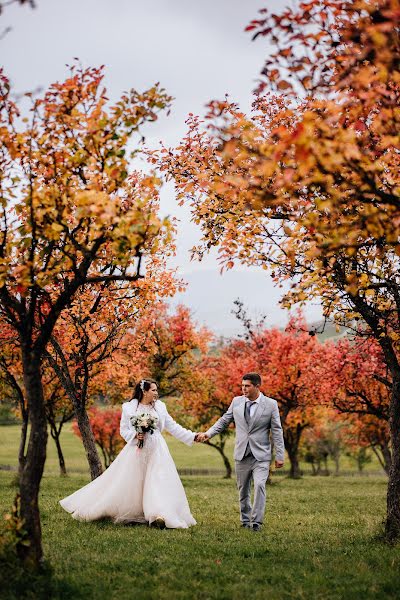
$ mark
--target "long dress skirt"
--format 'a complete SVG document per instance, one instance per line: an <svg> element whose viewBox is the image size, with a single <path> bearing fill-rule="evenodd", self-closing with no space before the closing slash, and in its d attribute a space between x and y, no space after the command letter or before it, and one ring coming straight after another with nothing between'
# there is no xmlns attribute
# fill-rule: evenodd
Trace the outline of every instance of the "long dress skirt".
<svg viewBox="0 0 400 600"><path fill-rule="evenodd" d="M144 441L144 448L138 449L136 439L129 442L103 474L82 488L60 501L61 506L77 520L92 521L108 517L117 523L151 523L158 518L163 518L167 528L187 528L197 523L191 514L185 492L167 445L158 429L153 435L147 434Z"/></svg>

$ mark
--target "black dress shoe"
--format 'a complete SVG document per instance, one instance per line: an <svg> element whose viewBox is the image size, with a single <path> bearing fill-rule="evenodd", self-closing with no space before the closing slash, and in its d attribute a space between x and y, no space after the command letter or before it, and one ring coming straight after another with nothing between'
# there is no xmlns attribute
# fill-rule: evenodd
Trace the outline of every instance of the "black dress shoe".
<svg viewBox="0 0 400 600"><path fill-rule="evenodd" d="M252 530L255 532L260 532L261 530L261 525L256 523L252 525Z"/></svg>
<svg viewBox="0 0 400 600"><path fill-rule="evenodd" d="M252 526L248 523L242 523L241 526L242 528L246 528L250 529L251 527Z"/></svg>
<svg viewBox="0 0 400 600"><path fill-rule="evenodd" d="M151 524L150 526L156 528L161 529L165 529L166 527L165 520L161 517L157 517Z"/></svg>

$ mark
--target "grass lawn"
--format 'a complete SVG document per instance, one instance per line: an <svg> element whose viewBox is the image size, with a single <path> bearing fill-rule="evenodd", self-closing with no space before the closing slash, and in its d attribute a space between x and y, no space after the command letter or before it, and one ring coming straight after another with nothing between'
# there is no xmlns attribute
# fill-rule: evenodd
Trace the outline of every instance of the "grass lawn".
<svg viewBox="0 0 400 600"><path fill-rule="evenodd" d="M166 433L168 445L178 469L197 469L224 470L222 459L217 451L204 444L197 444L190 448ZM89 473L81 440L72 432L71 424L67 423L64 427L61 438L61 442L66 462L67 471L72 474L79 473L84 474ZM17 456L20 425L8 425L0 427L0 465L8 465L16 467L18 463ZM57 454L54 442L49 435L47 450L48 455L45 469L47 474L58 474L59 470ZM355 462L344 455L341 459L341 468L345 471L349 470L356 471ZM231 460L233 468L233 452L234 440L233 436L226 442L226 454ZM374 456L372 462L367 465L366 470L383 472L376 458ZM307 471L311 470L310 465L301 462L301 467ZM333 473L334 469L332 461L328 466Z"/></svg>
<svg viewBox="0 0 400 600"><path fill-rule="evenodd" d="M205 445L196 444L191 448L177 440L168 434L166 434L168 445L178 468L192 468L223 469L223 463L217 451ZM71 424L67 423L64 427L61 438L61 443L65 457L67 471L71 473L88 473L88 469L82 442L77 436L73 434ZM0 465L6 465L17 466L18 441L20 433L20 425L0 426ZM54 443L49 434L47 450L46 474L59 474L59 468L57 454ZM233 438L227 441L227 453L231 458L233 454Z"/></svg>
<svg viewBox="0 0 400 600"><path fill-rule="evenodd" d="M400 547L387 547L379 538L385 507L385 493L386 481L382 478L305 478L297 482L284 478L268 488L269 499L265 527L260 534L240 529L235 482L213 477L182 478L197 525L189 530L155 530L142 526L115 525L108 522L80 523L73 520L58 504L58 500L87 482L86 476L74 475L64 479L48 473L42 481L41 506L45 553L54 570L55 598L103 600L122 598L153 599L238 599L246 598L280 600L290 599L353 600L400 598ZM13 473L0 472L0 507L2 511L9 507L16 489L10 485Z"/></svg>
<svg viewBox="0 0 400 600"><path fill-rule="evenodd" d="M58 465L53 442L49 439L48 459L41 489L40 501L45 555L53 569L52 597L70 600L156 599L225 600L246 598L276 600L359 600L400 598L400 547L388 547L381 539L387 481L385 477L306 477L296 482L280 476L268 489L268 502L265 526L260 534L240 529L236 484L218 477L186 477L182 479L197 526L188 530L155 530L142 526L115 525L109 522L81 523L74 521L59 505L57 501L88 482L87 469L81 443L68 428L62 439L70 475L64 479L58 475ZM222 468L217 451L203 446L187 447L168 437L168 443L178 467ZM19 426L0 427L0 464L16 465ZM12 483L16 473L0 470L0 513L10 509L16 490ZM51 597L39 584L29 582L32 591L8 595L0 587L0 598L24 600Z"/></svg>

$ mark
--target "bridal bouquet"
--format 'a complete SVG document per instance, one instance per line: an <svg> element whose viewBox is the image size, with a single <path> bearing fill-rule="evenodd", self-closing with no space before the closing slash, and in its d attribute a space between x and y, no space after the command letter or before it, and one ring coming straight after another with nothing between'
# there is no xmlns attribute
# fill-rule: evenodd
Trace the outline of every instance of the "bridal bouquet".
<svg viewBox="0 0 400 600"><path fill-rule="evenodd" d="M152 435L157 428L158 421L158 417L145 413L140 414L132 416L130 419L131 424L137 433L149 433ZM143 448L144 442L143 440L138 440L137 445L139 448Z"/></svg>

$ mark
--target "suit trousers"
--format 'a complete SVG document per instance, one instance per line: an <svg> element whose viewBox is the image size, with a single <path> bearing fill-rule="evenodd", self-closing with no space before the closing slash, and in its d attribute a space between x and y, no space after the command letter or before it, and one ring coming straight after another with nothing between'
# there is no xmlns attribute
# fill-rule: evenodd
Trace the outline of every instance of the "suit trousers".
<svg viewBox="0 0 400 600"><path fill-rule="evenodd" d="M270 461L257 461L251 453L239 461L235 461L235 467L240 506L241 520L242 524L257 524L261 525L263 523L266 500L266 483L269 475ZM251 504L251 484L252 480L254 485L254 494L253 507Z"/></svg>

